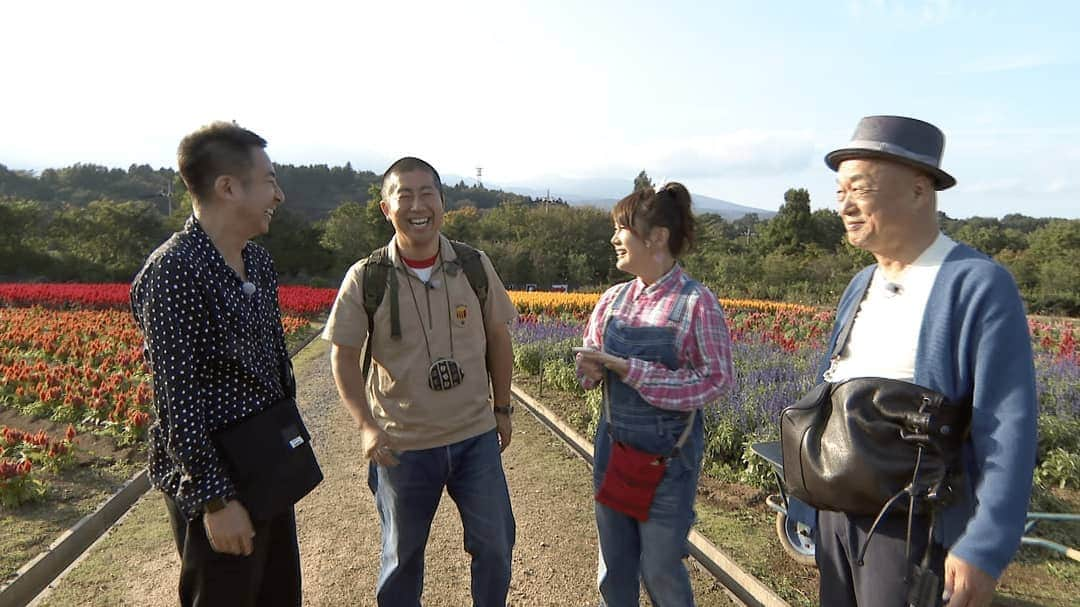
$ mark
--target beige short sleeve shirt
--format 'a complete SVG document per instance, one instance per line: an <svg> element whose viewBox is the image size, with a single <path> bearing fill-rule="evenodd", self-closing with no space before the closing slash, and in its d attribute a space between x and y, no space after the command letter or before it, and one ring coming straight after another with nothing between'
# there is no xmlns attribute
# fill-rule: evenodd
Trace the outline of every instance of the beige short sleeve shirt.
<svg viewBox="0 0 1080 607"><path fill-rule="evenodd" d="M414 450L449 445L495 428L486 363L487 342L483 322L491 327L512 322L518 314L488 256L481 251L481 258L489 283L485 314L480 314L480 304L464 273L453 264L456 255L448 239L440 235L440 257L428 283L424 283L402 262L393 238L388 246L399 284L399 314L402 336L397 339L391 338L390 321L391 296L388 289L375 313L371 372L366 385L366 395L374 417L382 429L390 434L399 450ZM323 338L338 345L362 348L367 338L367 316L363 307L363 261L351 266L343 281L323 333ZM428 386L429 367L438 358L454 358L464 372L463 383L449 390L435 391Z"/></svg>

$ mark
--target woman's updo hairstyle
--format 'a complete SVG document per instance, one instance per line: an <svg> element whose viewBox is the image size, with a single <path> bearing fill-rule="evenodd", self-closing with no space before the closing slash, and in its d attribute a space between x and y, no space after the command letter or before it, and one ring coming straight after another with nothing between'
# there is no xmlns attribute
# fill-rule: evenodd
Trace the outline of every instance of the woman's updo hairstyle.
<svg viewBox="0 0 1080 607"><path fill-rule="evenodd" d="M645 239L654 227L666 227L669 232L668 248L674 257L678 257L693 246L695 221L691 209L691 196L685 186L677 182L670 182L655 190L651 187L640 189L618 201L612 211L612 219L616 225L626 227L638 237Z"/></svg>

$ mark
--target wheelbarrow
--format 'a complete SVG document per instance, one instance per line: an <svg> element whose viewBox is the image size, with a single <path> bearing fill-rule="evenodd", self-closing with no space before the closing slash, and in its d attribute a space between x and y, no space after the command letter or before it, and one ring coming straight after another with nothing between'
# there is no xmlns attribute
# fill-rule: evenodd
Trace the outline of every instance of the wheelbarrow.
<svg viewBox="0 0 1080 607"><path fill-rule="evenodd" d="M783 549L794 561L807 566L815 566L815 542L813 534L816 525L817 509L794 497L787 494L783 478L783 465L781 444L778 440L752 444L751 448L754 453L765 460L772 466L779 493L770 495L766 499L767 506L777 513L776 522L776 531ZM1080 550L1052 541L1030 535L1041 521L1068 522L1080 522L1080 514L1027 512L1022 545L1034 546L1053 551L1067 558L1080 562Z"/></svg>
<svg viewBox="0 0 1080 607"><path fill-rule="evenodd" d="M816 566L815 555L815 542L813 533L816 526L817 514L816 509L795 497L787 494L783 478L783 465L781 444L778 440L752 444L751 448L754 453L769 463L772 467L779 493L769 495L766 499L766 505L776 513L776 530L782 549L797 563L807 566Z"/></svg>

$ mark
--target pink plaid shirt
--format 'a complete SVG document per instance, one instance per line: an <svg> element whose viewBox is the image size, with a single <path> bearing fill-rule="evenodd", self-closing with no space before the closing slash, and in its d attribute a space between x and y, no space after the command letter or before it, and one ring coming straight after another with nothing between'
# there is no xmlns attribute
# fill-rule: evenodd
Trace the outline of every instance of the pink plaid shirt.
<svg viewBox="0 0 1080 607"><path fill-rule="evenodd" d="M623 381L638 391L647 402L661 409L687 411L717 403L720 396L733 385L734 376L729 334L719 302L713 293L702 285L689 295L688 310L681 323L673 325L675 332L675 345L679 360L679 368L671 371L665 365L629 358L629 370ZM652 285L647 286L639 279L634 279L617 313L617 318L632 326L666 326L671 312L688 278L677 263L674 268ZM622 285L615 285L602 295L592 314L583 338L583 346L602 350L604 328L611 312L610 307ZM579 374L579 379L587 390L598 384Z"/></svg>

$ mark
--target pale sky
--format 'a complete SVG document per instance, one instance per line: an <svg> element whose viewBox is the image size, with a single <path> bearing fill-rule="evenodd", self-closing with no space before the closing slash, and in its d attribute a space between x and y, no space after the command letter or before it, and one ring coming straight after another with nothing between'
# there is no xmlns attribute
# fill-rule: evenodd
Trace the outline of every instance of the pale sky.
<svg viewBox="0 0 1080 607"><path fill-rule="evenodd" d="M125 168L133 163L175 167L175 147L185 133L215 119L234 120L266 137L274 161L295 164L345 164L380 172L397 156L420 155L446 174L470 176L482 165L486 184L560 189L567 179L625 179L623 196L641 168L655 179L682 180L693 192L765 209L778 209L787 187L806 187L816 208L833 206L834 177L821 158L847 141L861 115L903 114L934 122L947 133L944 167L960 184L939 197L939 207L953 217L1015 213L1080 218L1080 3L935 0L642 2L380 1L205 2L4 0L0 14L0 53L6 69L0 94L0 163L14 170L56 167L82 162Z"/></svg>

